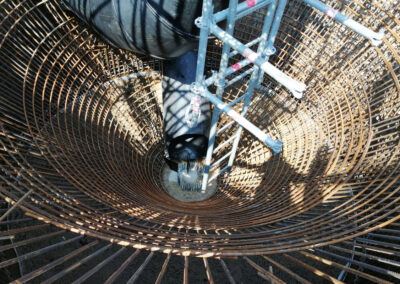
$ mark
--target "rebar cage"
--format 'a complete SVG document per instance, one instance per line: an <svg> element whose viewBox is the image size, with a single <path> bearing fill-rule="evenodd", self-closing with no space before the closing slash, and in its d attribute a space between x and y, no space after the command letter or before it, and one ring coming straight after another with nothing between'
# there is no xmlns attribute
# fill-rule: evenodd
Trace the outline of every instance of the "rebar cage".
<svg viewBox="0 0 400 284"><path fill-rule="evenodd" d="M383 27L385 34L382 45L375 47L367 40L298 0L288 1L275 43L277 53L270 58L271 63L308 87L303 98L299 101L265 74L261 87L255 91L246 117L268 134L283 141L283 152L275 157L268 148L245 131L241 140L233 170L219 177L217 193L208 200L189 204L175 200L167 194L162 182L163 154L161 91L162 61L109 47L98 39L93 31L63 8L58 1L0 1L0 110L0 196L14 208L18 207L31 216L61 228L127 246L188 256L217 257L270 254L304 250L345 241L362 236L379 235L380 230L385 230L385 243L397 242L399 237L400 143L400 21L399 1L324 1L337 10L376 31ZM264 9L238 20L233 36L245 43L255 38L262 27ZM215 70L219 67L221 43L216 39L209 42L205 70ZM224 101L233 101L245 92L249 84L243 80L228 87L223 94ZM234 132L234 127L221 135L217 143L222 142ZM226 149L222 148L216 153L216 159L226 154ZM226 124L227 118L221 117L220 125ZM232 57L230 63L238 62L239 58Z"/></svg>

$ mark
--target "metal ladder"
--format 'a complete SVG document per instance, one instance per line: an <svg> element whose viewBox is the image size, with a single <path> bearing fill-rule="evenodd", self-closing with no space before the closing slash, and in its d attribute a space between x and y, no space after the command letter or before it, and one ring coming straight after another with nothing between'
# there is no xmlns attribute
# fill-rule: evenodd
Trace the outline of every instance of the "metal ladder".
<svg viewBox="0 0 400 284"><path fill-rule="evenodd" d="M242 129L246 129L269 147L277 155L282 149L282 142L274 140L245 118L255 88L259 88L265 73L282 85L297 99L301 98L306 88L305 84L296 81L268 62L271 55L275 53L274 43L280 24L287 0L247 0L238 4L238 0L230 0L228 9L213 14L212 0L203 0L202 17L196 19L195 24L201 29L196 74L196 81L192 86L192 91L199 97L204 97L215 105L213 113L203 175L202 192L206 190L208 183L223 173L231 170L242 134ZM267 9L260 36L245 45L233 37L234 25L236 20L263 8ZM307 4L323 12L329 17L334 19L356 32L370 40L373 45L377 45L383 40L383 31L377 33L345 16L332 8L317 0L302 0ZM208 78L204 78L204 73L207 44L210 34L214 35L223 42L221 58L219 71ZM246 93L230 103L226 103L221 100L225 88L250 75L248 87ZM238 128L232 136L214 148L215 138L236 123L238 123ZM213 154L232 143L230 152L212 163ZM233 120L216 130L221 113L226 114ZM245 58L228 68L229 59L239 53ZM216 172L210 178L210 171L218 166L229 157L228 165ZM250 64L254 65L239 75L233 76L237 71ZM243 105L239 114L232 107L243 101ZM226 31L222 30L217 24L226 19ZM217 89L215 95L208 90L210 85L215 85ZM251 47L258 44L257 51L253 51Z"/></svg>

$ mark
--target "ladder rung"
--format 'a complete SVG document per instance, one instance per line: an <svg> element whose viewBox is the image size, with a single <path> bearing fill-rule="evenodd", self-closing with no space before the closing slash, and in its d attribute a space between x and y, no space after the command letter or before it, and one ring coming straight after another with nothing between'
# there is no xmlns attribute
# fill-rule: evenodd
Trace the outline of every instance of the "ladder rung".
<svg viewBox="0 0 400 284"><path fill-rule="evenodd" d="M255 69L255 67L253 67L251 68L245 72L244 72L226 83L225 86L226 87L231 85L242 79L252 73Z"/></svg>
<svg viewBox="0 0 400 284"><path fill-rule="evenodd" d="M248 65L251 63L248 59L244 59L239 62L227 68L227 70L224 76L225 77L230 75ZM205 80L205 85L208 86L212 85L213 84L217 81L218 75L220 73L216 72L214 74ZM239 78L242 78L246 75L240 75L238 76L243 76Z"/></svg>
<svg viewBox="0 0 400 284"><path fill-rule="evenodd" d="M228 68L227 69L227 73L226 71L225 76L228 76L243 68L251 63L248 59L244 59L239 62L236 63Z"/></svg>
<svg viewBox="0 0 400 284"><path fill-rule="evenodd" d="M220 129L216 132L216 136L217 135L223 132L228 128L234 124L235 122L236 121L232 120L227 124L225 125Z"/></svg>
<svg viewBox="0 0 400 284"><path fill-rule="evenodd" d="M301 83L287 75L276 67L263 58L259 54L248 48L238 40L233 37L214 24L210 24L210 31L218 38L223 41L229 42L229 44L246 58L256 65L260 67L262 71L268 74L272 78L285 87L297 98L300 99L303 95L304 90L305 92L306 86L304 83Z"/></svg>
<svg viewBox="0 0 400 284"><path fill-rule="evenodd" d="M269 4L274 0L258 0L260 1L255 0L251 1L252 0L248 0L238 4L236 11L236 18L244 17L242 16L238 16L245 12L244 16L250 13L263 7L268 4ZM214 15L215 24L223 20L225 20L230 12L228 7L228 9L223 10L215 14Z"/></svg>
<svg viewBox="0 0 400 284"><path fill-rule="evenodd" d="M230 75L243 68L251 63L248 59L244 59L227 68L227 70L224 76L226 77ZM239 75L235 78L225 84L225 88L226 87L234 83L248 75L252 72L253 72L255 68L259 68L253 66L245 72ZM218 75L220 73L215 72L214 74L205 80L205 84L207 87L213 84L217 81Z"/></svg>
<svg viewBox="0 0 400 284"><path fill-rule="evenodd" d="M274 0L259 1L257 0L246 0L246 3L257 3L253 6L250 6L249 4L248 8L243 11L236 14L236 19L239 19L248 15L260 9L273 2Z"/></svg>
<svg viewBox="0 0 400 284"><path fill-rule="evenodd" d="M239 97L227 105L232 106L233 106L235 105L244 99L248 94L247 91L245 94Z"/></svg>
<svg viewBox="0 0 400 284"><path fill-rule="evenodd" d="M215 179L221 174L225 172L230 171L231 167L230 166L226 166L217 173L210 178L209 177L209 182Z"/></svg>
<svg viewBox="0 0 400 284"><path fill-rule="evenodd" d="M217 161L211 165L210 164L210 169L211 169L220 164L220 163L231 155L232 151L229 152Z"/></svg>
<svg viewBox="0 0 400 284"><path fill-rule="evenodd" d="M218 74L218 72L215 72L214 74L205 80L205 84L207 87L211 85L216 81Z"/></svg>
<svg viewBox="0 0 400 284"><path fill-rule="evenodd" d="M221 149L226 145L232 141L233 139L237 137L237 134L232 136L231 137L219 145L214 149L213 154L217 152L217 151Z"/></svg>
<svg viewBox="0 0 400 284"><path fill-rule="evenodd" d="M228 105L222 101L217 97L204 88L202 88L203 96L216 106L215 107L222 111L226 114L232 119L255 136L257 138L264 143L273 150L275 154L281 153L282 148L282 141L272 139L271 137L256 126L242 115L233 109Z"/></svg>
<svg viewBox="0 0 400 284"><path fill-rule="evenodd" d="M250 47L258 43L262 38L263 37L259 37L251 41L244 45L247 47ZM232 57L238 54L238 52L239 51L236 50L232 51L229 55L229 57Z"/></svg>

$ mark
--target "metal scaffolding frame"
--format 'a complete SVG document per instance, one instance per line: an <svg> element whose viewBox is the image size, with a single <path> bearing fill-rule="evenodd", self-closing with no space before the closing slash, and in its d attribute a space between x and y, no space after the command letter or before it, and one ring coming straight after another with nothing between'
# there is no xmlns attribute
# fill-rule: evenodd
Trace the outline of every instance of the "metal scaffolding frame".
<svg viewBox="0 0 400 284"><path fill-rule="evenodd" d="M203 1L202 16L194 22L201 29L196 74L196 81L192 86L192 91L200 97L202 96L215 105L211 125L203 175L202 192L205 192L209 182L217 178L220 174L231 171L241 137L244 128L269 147L276 154L280 154L282 147L282 142L271 137L245 118L255 88L259 88L265 73L287 89L297 99L301 99L306 88L305 84L297 81L284 73L269 62L269 57L276 52L274 43L287 2L287 0L247 0L239 4L237 0L229 0L229 8L214 14L212 0ZM370 40L374 46L381 44L384 34L382 30L377 33L340 13L331 7L317 0L302 0L307 4ZM235 21L259 10L267 8L261 33L258 37L246 44L242 43L233 37ZM211 35L216 36L223 44L219 71L208 78L204 78L204 73L208 39ZM222 98L225 88L250 75L247 92L231 103L225 103ZM234 135L229 138L215 148L216 137L237 122L239 126ZM217 150L232 143L231 151L213 163L213 155ZM227 114L233 120L217 130L219 118L222 113ZM244 59L228 68L229 59L237 54L241 54ZM211 175L211 170L229 158L228 164ZM231 76L249 64L255 65L242 74ZM226 30L221 29L217 24L223 20L227 21ZM239 112L235 111L232 107L243 101L243 106ZM217 87L216 94L212 94L207 88L213 84ZM251 47L258 45L257 51L253 51Z"/></svg>

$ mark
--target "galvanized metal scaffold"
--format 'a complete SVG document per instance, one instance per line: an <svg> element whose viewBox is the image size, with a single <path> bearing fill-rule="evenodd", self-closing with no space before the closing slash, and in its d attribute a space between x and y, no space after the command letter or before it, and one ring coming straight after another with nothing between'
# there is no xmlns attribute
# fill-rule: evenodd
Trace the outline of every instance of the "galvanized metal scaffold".
<svg viewBox="0 0 400 284"><path fill-rule="evenodd" d="M245 117L255 88L259 88L265 73L282 85L297 99L301 99L306 88L305 84L298 82L285 74L269 62L269 57L276 52L274 44L284 11L288 0L247 0L240 3L236 0L230 0L228 8L213 15L212 0L203 1L202 17L195 20L201 31L200 36L196 81L192 89L197 94L204 97L215 105L209 139L209 143L205 163L202 186L202 191L205 191L209 182L217 178L220 174L231 171L236 154L238 145L244 128L265 144L277 155L282 149L282 142L274 139L260 130L257 126L248 121ZM379 45L382 41L384 34L383 30L377 33L340 13L333 8L317 0L305 0L304 2L323 13L330 18L337 21L371 41L374 46ZM263 25L260 35L248 43L243 44L232 36L234 29L235 21L267 6ZM208 39L210 35L215 35L223 44L219 71L208 78L204 78L204 71ZM221 99L225 88L232 84L241 80L249 76L247 92L229 104L224 103ZM234 135L226 140L214 150L215 137L236 123L240 125ZM212 163L212 156L216 151L232 143L231 151ZM226 113L233 121L221 126L221 129L217 130L218 121L221 112ZM225 159L229 160L226 166L219 170L210 177L210 170L217 166ZM229 58L238 54L245 58L228 68ZM239 75L232 76L249 64L255 65ZM215 95L206 89L212 84L216 84L217 90ZM232 107L244 100L241 110L237 113ZM217 24L226 19L226 31L219 28ZM258 45L257 51L253 51L252 47Z"/></svg>

